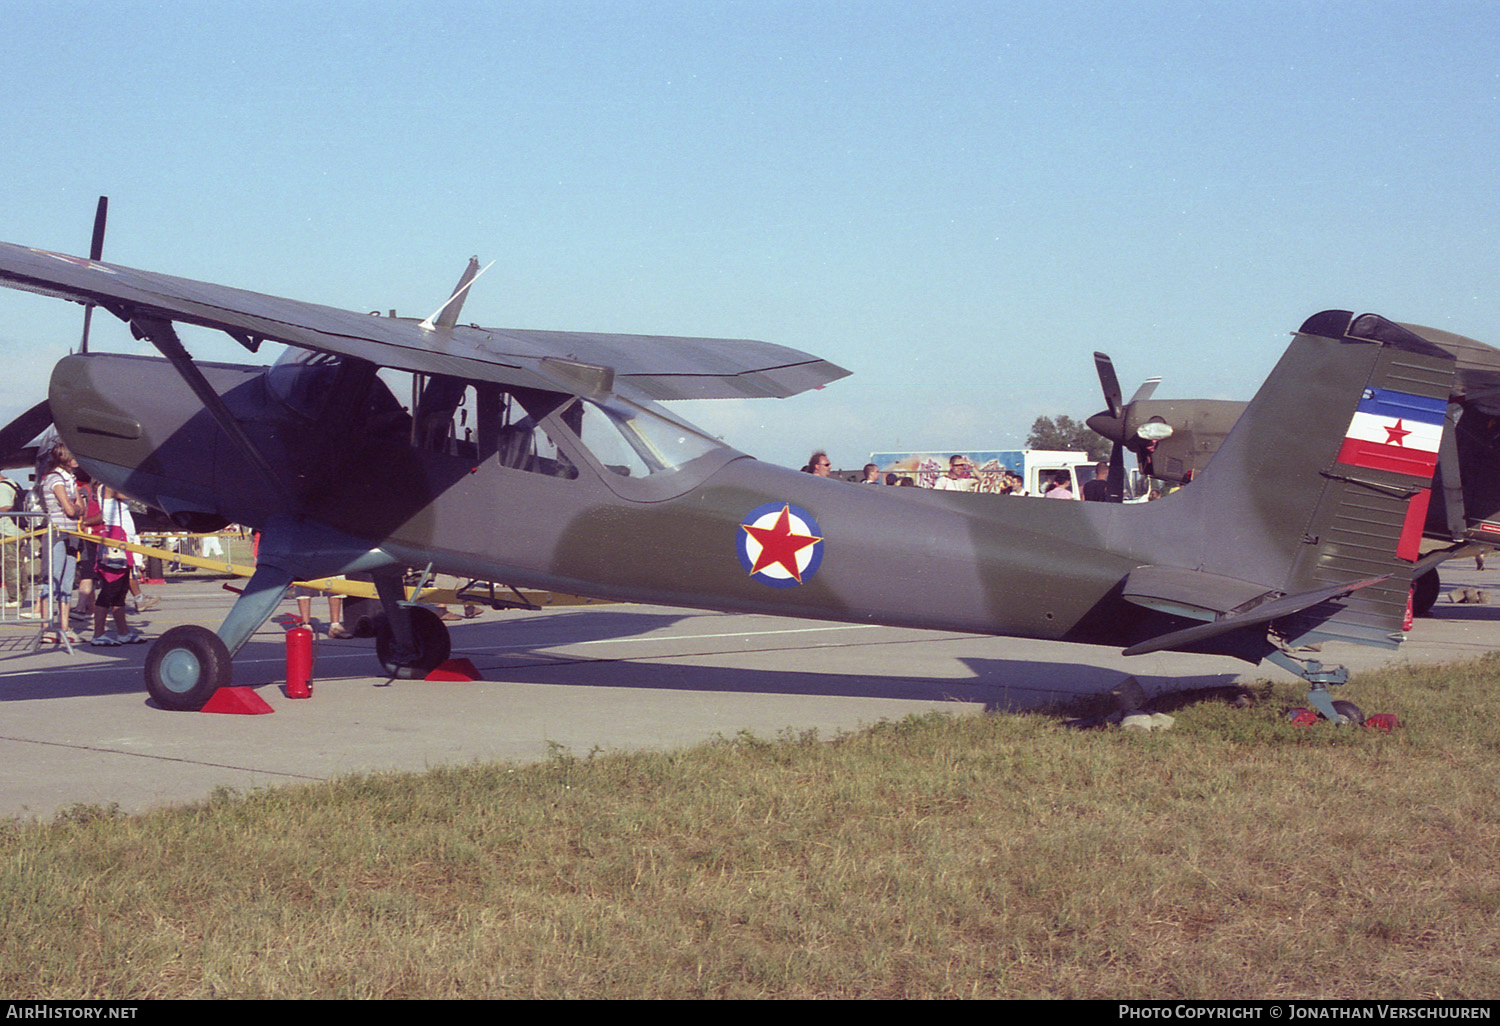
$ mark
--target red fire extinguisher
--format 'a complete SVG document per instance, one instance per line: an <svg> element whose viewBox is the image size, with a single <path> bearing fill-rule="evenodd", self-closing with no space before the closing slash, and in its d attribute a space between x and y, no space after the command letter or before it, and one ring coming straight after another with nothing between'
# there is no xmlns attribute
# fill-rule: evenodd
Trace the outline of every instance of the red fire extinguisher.
<svg viewBox="0 0 1500 1026"><path fill-rule="evenodd" d="M300 623L286 632L286 696L293 699L310 698L312 693L313 643L313 631L304 623Z"/></svg>

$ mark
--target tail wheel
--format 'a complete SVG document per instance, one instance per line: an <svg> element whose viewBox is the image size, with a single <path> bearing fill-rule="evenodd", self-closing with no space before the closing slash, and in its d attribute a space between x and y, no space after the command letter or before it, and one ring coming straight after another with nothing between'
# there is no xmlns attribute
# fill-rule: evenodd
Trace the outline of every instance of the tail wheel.
<svg viewBox="0 0 1500 1026"><path fill-rule="evenodd" d="M1337 700L1332 703L1334 710L1347 721L1351 724L1357 726L1362 725L1365 721L1365 714L1355 703L1345 700Z"/></svg>
<svg viewBox="0 0 1500 1026"><path fill-rule="evenodd" d="M411 607L409 611L411 628L415 643L415 651L403 651L397 642L387 616L378 616L375 627L376 654L387 675L399 679L420 679L447 659L452 649L448 629L436 613L423 607Z"/></svg>
<svg viewBox="0 0 1500 1026"><path fill-rule="evenodd" d="M177 711L199 711L218 689L230 683L232 670L230 653L224 643L214 632L197 625L182 625L168 630L150 647L145 666L147 689L152 699L164 708Z"/></svg>

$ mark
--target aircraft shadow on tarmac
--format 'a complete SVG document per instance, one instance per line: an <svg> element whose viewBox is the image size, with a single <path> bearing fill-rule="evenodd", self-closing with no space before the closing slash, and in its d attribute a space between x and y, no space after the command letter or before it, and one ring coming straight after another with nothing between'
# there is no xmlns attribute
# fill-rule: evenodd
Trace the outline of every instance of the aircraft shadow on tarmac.
<svg viewBox="0 0 1500 1026"><path fill-rule="evenodd" d="M956 661L967 668L969 676L923 676L712 666L659 657L600 657L543 651L544 644L473 656L484 679L565 685L699 691L980 703L988 711L1016 711L1068 705L1109 695L1127 675L1116 668L1075 662L959 657ZM638 613L588 611L552 618L548 635L568 634L570 643L641 635L682 618ZM1136 674L1148 697L1170 702L1169 696L1200 696L1236 687L1237 673L1189 676ZM807 649L755 647L742 653L748 662L761 653L804 651L808 660L835 664L839 647L870 649L869 642L855 641L847 645L822 645ZM703 639L685 635L680 643L700 658ZM733 659L731 652L705 653Z"/></svg>
<svg viewBox="0 0 1500 1026"><path fill-rule="evenodd" d="M535 619L489 620L454 625L454 648L474 660L483 680L580 687L887 699L980 704L987 711L1015 711L1070 705L1109 694L1126 676L1117 668L1074 662L957 657L966 675L851 674L837 671L839 647L869 647L868 643L801 648L757 647L734 653L694 636L662 639L662 646L681 647L686 655L598 656L552 651L559 647L642 636L675 625L684 615L593 609ZM88 649L120 662L94 662L81 667L59 652L54 664L0 678L0 702L139 692L146 701L141 668L146 646ZM332 642L319 638L314 678L326 683L378 676L371 641ZM235 683L257 687L282 681L284 646L263 632L245 646L237 660ZM1235 673L1174 676L1136 675L1147 695L1156 698L1233 687ZM704 665L703 658L759 660L767 653L805 651L801 666L822 662L830 670L750 668ZM421 682L397 681L395 687L421 687Z"/></svg>
<svg viewBox="0 0 1500 1026"><path fill-rule="evenodd" d="M968 669L970 676L855 675L835 672L753 669L646 660L599 660L556 657L550 661L485 661L477 664L485 678L571 686L729 693L778 694L792 696L868 698L936 702L980 703L987 712L1012 712L1060 707L1108 695L1127 676L1116 669L1077 663L1055 664L1039 661L961 657L956 661ZM1234 687L1235 674L1183 677L1136 677L1149 697Z"/></svg>

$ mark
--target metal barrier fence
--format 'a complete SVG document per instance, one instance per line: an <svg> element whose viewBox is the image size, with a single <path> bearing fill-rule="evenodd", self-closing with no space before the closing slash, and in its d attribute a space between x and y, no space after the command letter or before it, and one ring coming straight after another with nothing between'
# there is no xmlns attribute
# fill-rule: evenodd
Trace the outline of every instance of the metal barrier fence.
<svg viewBox="0 0 1500 1026"><path fill-rule="evenodd" d="M40 651L46 638L56 637L59 645L71 652L74 644L68 640L70 624L60 623L61 608L51 598L55 553L66 538L76 557L70 606L76 613L80 602L79 583L87 569L82 562L94 557L79 550L94 538L52 528L44 512L0 512L0 658ZM158 550L153 553L136 552L135 563L143 571L195 569L231 574L247 572L235 564L231 545L244 537L236 531L201 534L148 532L140 539ZM77 637L80 628L72 627L72 633ZM178 558L184 566L174 565Z"/></svg>
<svg viewBox="0 0 1500 1026"><path fill-rule="evenodd" d="M34 651L41 647L43 635L50 631L57 635L61 644L70 651L72 647L67 638L67 624L61 622L61 605L51 600L52 583L55 579L54 553L61 535L49 525L45 512L0 512L0 625L33 629L34 633L7 640L3 647L11 654L19 650Z"/></svg>
<svg viewBox="0 0 1500 1026"><path fill-rule="evenodd" d="M206 570L218 570L224 573L235 573L236 566L231 545L244 537L237 531L226 531L207 533L174 532L170 533L145 531L139 534L140 544L162 550L157 557L170 565L172 561L168 556L184 555L194 557L198 561L190 565Z"/></svg>

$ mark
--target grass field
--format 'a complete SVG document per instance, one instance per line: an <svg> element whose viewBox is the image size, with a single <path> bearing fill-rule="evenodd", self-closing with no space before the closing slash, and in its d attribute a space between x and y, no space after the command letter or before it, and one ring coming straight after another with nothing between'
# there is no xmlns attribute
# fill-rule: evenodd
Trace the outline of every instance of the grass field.
<svg viewBox="0 0 1500 1026"><path fill-rule="evenodd" d="M1065 730L1054 717L1003 715L914 719L835 739L739 737L672 754L555 753L537 766L481 765L236 794L138 816L79 806L46 823L0 821L0 992L24 998L278 997L767 997L1468 998L1500 995L1500 717L1494 692L1500 658L1460 666L1391 671L1361 678L1356 692L1367 711L1399 714L1397 731L1292 726L1280 713L1301 694L1264 685L1247 710L1205 701L1179 709L1176 729L1162 734Z"/></svg>

